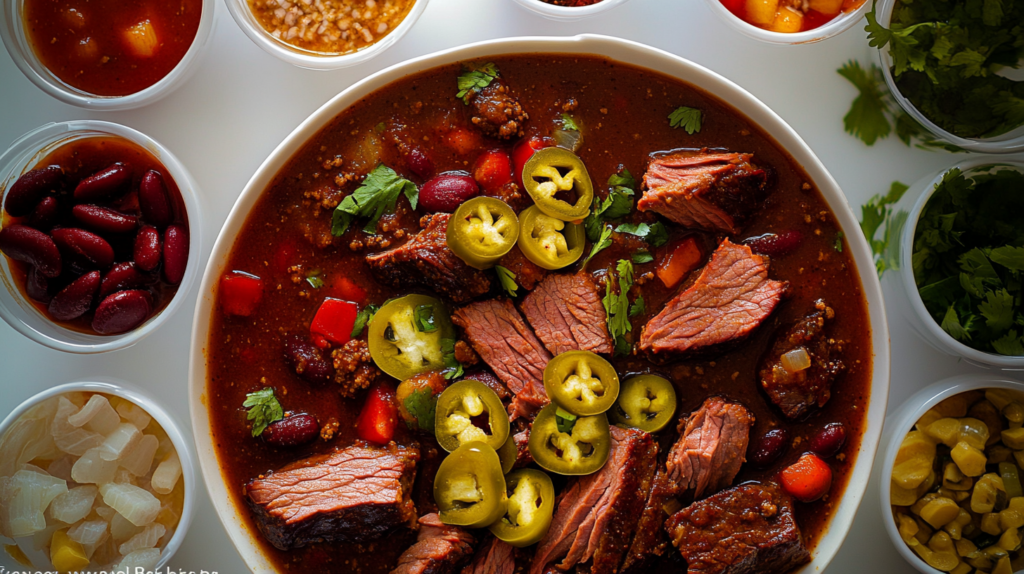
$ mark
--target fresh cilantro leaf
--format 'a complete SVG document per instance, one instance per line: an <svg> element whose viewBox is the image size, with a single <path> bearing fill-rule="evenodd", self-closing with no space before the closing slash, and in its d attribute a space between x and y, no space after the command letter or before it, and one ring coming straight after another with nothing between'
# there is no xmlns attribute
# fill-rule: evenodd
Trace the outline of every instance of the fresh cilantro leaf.
<svg viewBox="0 0 1024 574"><path fill-rule="evenodd" d="M449 380L461 377L464 373L464 367L455 357L455 340L451 338L442 338L440 342L443 355L443 359L445 367L444 377Z"/></svg>
<svg viewBox="0 0 1024 574"><path fill-rule="evenodd" d="M341 236L347 231L352 221L358 217L369 217L369 219L362 231L374 235L377 222L382 215L394 211L399 194L404 194L409 201L412 209L416 209L418 201L418 189L414 183L401 177L394 170L380 163L363 181L362 185L342 200L333 213L331 233L335 236Z"/></svg>
<svg viewBox="0 0 1024 574"><path fill-rule="evenodd" d="M702 112L698 109L682 106L677 108L672 112L668 116L670 126L674 128L678 128L682 127L689 135L700 132L702 125Z"/></svg>
<svg viewBox="0 0 1024 574"><path fill-rule="evenodd" d="M639 295L633 304L630 308L629 313L629 317L641 316L646 313L646 308L644 299L642 295Z"/></svg>
<svg viewBox="0 0 1024 574"><path fill-rule="evenodd" d="M1009 328L1013 323L1014 302L1013 298L1006 289L987 291L985 302L981 302L979 306L979 310L986 321L986 325L995 331L1003 331Z"/></svg>
<svg viewBox="0 0 1024 574"><path fill-rule="evenodd" d="M417 427L422 430L430 432L434 432L435 424L436 404L437 398L430 387L427 387L415 390L404 400L404 408L416 419Z"/></svg>
<svg viewBox="0 0 1024 574"><path fill-rule="evenodd" d="M940 325L942 329L948 333L957 340L962 341L970 340L971 337L967 329L963 327L952 304L948 309Z"/></svg>
<svg viewBox="0 0 1024 574"><path fill-rule="evenodd" d="M667 242L668 236L667 228L660 222L656 222L652 224L643 223L635 224L628 223L619 225L614 231L624 233L640 237L645 240L654 247L658 247Z"/></svg>
<svg viewBox="0 0 1024 574"><path fill-rule="evenodd" d="M269 424L284 418L284 411L274 394L274 389L269 387L252 393L248 393L242 406L248 409L247 420L252 421L252 429L251 433L253 437L260 436Z"/></svg>
<svg viewBox="0 0 1024 574"><path fill-rule="evenodd" d="M603 223L627 216L633 210L633 202L632 198L635 194L636 181L627 169L623 168L620 172L609 177L608 181L609 193L603 200L595 195L590 215L584 221L585 232L589 241L594 242L598 241L601 233Z"/></svg>
<svg viewBox="0 0 1024 574"><path fill-rule="evenodd" d="M1024 345L1016 330L1011 329L1002 337L991 342L993 347L1000 355L1015 356L1024 356Z"/></svg>
<svg viewBox="0 0 1024 574"><path fill-rule="evenodd" d="M640 250L632 254L632 260L634 264L641 264L648 263L654 261L653 255L648 251L644 250Z"/></svg>
<svg viewBox="0 0 1024 574"><path fill-rule="evenodd" d="M377 134L382 133L386 130L386 126L384 122L379 122L375 127L374 129Z"/></svg>
<svg viewBox="0 0 1024 574"><path fill-rule="evenodd" d="M887 90L880 70L875 65L865 70L856 60L850 60L839 69L838 73L852 83L859 91L843 121L846 132L860 139L870 147L879 139L883 139L891 133L892 129L886 113L890 108L887 98Z"/></svg>
<svg viewBox="0 0 1024 574"><path fill-rule="evenodd" d="M633 193L637 187L637 182L628 169L624 168L620 172L610 176L607 182L608 185L613 188L625 188L630 192L626 195L633 195Z"/></svg>
<svg viewBox="0 0 1024 574"><path fill-rule="evenodd" d="M873 251L877 270L880 277L887 268L892 266L893 261L885 257L892 239L892 229L898 221L894 221L891 206L897 202L907 190L908 186L899 182L893 182L888 193L884 195L875 195L866 203L862 206L861 229ZM885 224L882 239L876 239L877 231Z"/></svg>
<svg viewBox="0 0 1024 574"><path fill-rule="evenodd" d="M468 68L458 77L457 82L459 90L455 97L462 99L468 106L470 93L480 90L489 86L493 80L497 78L499 73L494 63L485 63L478 66Z"/></svg>
<svg viewBox="0 0 1024 574"><path fill-rule="evenodd" d="M844 234L842 231L838 231L835 237L834 244L834 248L837 252L842 253L843 251L843 247L844 243L843 242Z"/></svg>
<svg viewBox="0 0 1024 574"><path fill-rule="evenodd" d="M356 317L351 334L351 338L358 338L367 324L372 318L375 313L380 309L377 305L369 304L359 311Z"/></svg>
<svg viewBox="0 0 1024 574"><path fill-rule="evenodd" d="M627 260L619 260L616 266L616 274L608 273L606 281L606 293L602 300L606 313L606 320L609 331L615 341L615 354L620 355L627 355L633 348L626 335L633 329L629 317L629 301L628 294L633 282L633 268L631 262ZM618 293L613 291L612 285L615 274L618 278Z"/></svg>
<svg viewBox="0 0 1024 574"><path fill-rule="evenodd" d="M555 414L556 426L559 432L570 434L572 431L577 421L577 416L570 413L560 408L557 408Z"/></svg>
<svg viewBox="0 0 1024 574"><path fill-rule="evenodd" d="M611 226L605 226L597 242L595 242L590 253L584 261L583 266L584 268L594 256L601 251L612 244L611 235L613 230Z"/></svg>
<svg viewBox="0 0 1024 574"><path fill-rule="evenodd" d="M319 289L324 286L324 282L319 275L314 274L307 276L306 280L309 285L315 289Z"/></svg>
<svg viewBox="0 0 1024 574"><path fill-rule="evenodd" d="M1016 247L1007 245L993 249L989 252L989 257L992 262L1014 271L1024 271L1024 247Z"/></svg>
<svg viewBox="0 0 1024 574"><path fill-rule="evenodd" d="M510 270L500 265L496 265L495 268L497 274L502 288L510 297L516 297L519 286L516 282L515 274Z"/></svg>
<svg viewBox="0 0 1024 574"><path fill-rule="evenodd" d="M414 311L414 321L418 331L426 333L436 331L438 327L435 322L434 309L434 304L424 304L416 307Z"/></svg>
<svg viewBox="0 0 1024 574"><path fill-rule="evenodd" d="M566 113L561 113L561 119L562 125L565 130L581 131L574 119L570 115Z"/></svg>

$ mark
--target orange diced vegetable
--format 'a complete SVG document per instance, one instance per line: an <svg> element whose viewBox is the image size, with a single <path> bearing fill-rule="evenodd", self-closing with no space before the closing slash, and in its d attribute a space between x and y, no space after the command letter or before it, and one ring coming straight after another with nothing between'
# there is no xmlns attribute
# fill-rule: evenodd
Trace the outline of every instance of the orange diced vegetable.
<svg viewBox="0 0 1024 574"><path fill-rule="evenodd" d="M832 478L832 471L828 464L816 455L811 453L805 453L793 464L780 472L780 481L783 489L795 498L803 502L811 502L824 496L830 489Z"/></svg>
<svg viewBox="0 0 1024 574"><path fill-rule="evenodd" d="M149 57L154 54L159 44L155 30L151 22L147 19L129 28L125 31L125 38L130 49L139 57Z"/></svg>
<svg viewBox="0 0 1024 574"><path fill-rule="evenodd" d="M477 132L471 131L465 128L457 127L447 132L444 137L444 142L459 155L465 155L479 148L482 142L480 137Z"/></svg>
<svg viewBox="0 0 1024 574"><path fill-rule="evenodd" d="M825 15L832 16L838 15L842 9L843 4L843 0L809 0L809 8Z"/></svg>
<svg viewBox="0 0 1024 574"><path fill-rule="evenodd" d="M750 23L761 26L768 26L774 22L778 8L779 0L746 0L746 11L747 19Z"/></svg>
<svg viewBox="0 0 1024 574"><path fill-rule="evenodd" d="M97 59L98 53L98 49L97 42L90 37L86 37L79 42L75 47L75 54L80 60L87 61L92 61Z"/></svg>
<svg viewBox="0 0 1024 574"><path fill-rule="evenodd" d="M777 13L769 29L772 31L782 33L794 33L798 32L802 29L803 21L803 14L789 7L782 7Z"/></svg>
<svg viewBox="0 0 1024 574"><path fill-rule="evenodd" d="M659 278L667 288L672 288L691 271L697 267L703 258L700 248L695 238L691 236L669 248L668 255L659 262L656 272Z"/></svg>

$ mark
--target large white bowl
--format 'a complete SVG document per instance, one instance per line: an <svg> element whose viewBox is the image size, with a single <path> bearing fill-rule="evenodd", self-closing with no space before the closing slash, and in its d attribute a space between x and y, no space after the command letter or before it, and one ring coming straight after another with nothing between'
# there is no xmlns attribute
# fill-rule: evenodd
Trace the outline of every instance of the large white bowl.
<svg viewBox="0 0 1024 574"><path fill-rule="evenodd" d="M277 173L304 144L340 112L371 93L407 75L456 62L506 54L529 53L593 54L660 72L702 88L739 110L773 137L801 165L829 203L849 241L850 252L856 262L868 305L874 354L870 400L865 431L842 503L837 505L832 522L814 550L811 562L798 572L805 574L820 572L835 555L848 532L868 482L871 465L880 436L888 394L890 364L888 331L880 287L869 247L859 231L858 223L841 189L801 137L774 112L748 92L714 72L672 54L634 42L604 36L582 35L573 37L527 37L492 40L463 46L413 59L370 76L331 99L296 128L259 167L235 203L214 246L199 292L192 337L189 392L192 421L201 469L218 515L241 555L253 572L273 572L273 567L262 552L258 535L246 528L245 509L236 506L229 491L238 486L225 483L212 438L208 407L206 347L211 318L216 312L213 295L235 239L251 209Z"/></svg>

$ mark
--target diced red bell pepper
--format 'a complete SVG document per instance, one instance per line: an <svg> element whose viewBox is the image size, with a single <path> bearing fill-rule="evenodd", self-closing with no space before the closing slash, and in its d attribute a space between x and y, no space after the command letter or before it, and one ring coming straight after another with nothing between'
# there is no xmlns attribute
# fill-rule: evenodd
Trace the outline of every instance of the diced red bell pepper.
<svg viewBox="0 0 1024 574"><path fill-rule="evenodd" d="M358 312L358 306L353 302L330 298L326 298L319 308L311 324L310 330L314 338L318 335L337 345L343 345L351 339L351 334Z"/></svg>
<svg viewBox="0 0 1024 574"><path fill-rule="evenodd" d="M691 236L671 245L667 251L667 255L658 263L656 272L659 278L667 288L671 288L678 284L688 273L697 267L702 259L701 250L695 238Z"/></svg>
<svg viewBox="0 0 1024 574"><path fill-rule="evenodd" d="M512 163L509 155L504 149L493 149L484 152L476 160L473 171L473 176L475 180L485 192L493 192L512 181Z"/></svg>
<svg viewBox="0 0 1024 574"><path fill-rule="evenodd" d="M354 302L361 305L365 302L366 296L366 291L352 280L342 275L338 275L332 280L329 292L330 295L343 300Z"/></svg>
<svg viewBox="0 0 1024 574"><path fill-rule="evenodd" d="M273 259L273 273L277 275L287 275L289 268L296 264L298 248L295 242L290 240L286 240L278 244Z"/></svg>
<svg viewBox="0 0 1024 574"><path fill-rule="evenodd" d="M460 127L455 127L447 132L444 136L444 142L455 151L458 155L465 155L480 147L482 143L480 135L476 132Z"/></svg>
<svg viewBox="0 0 1024 574"><path fill-rule="evenodd" d="M398 420L398 411L395 398L395 391L389 383L380 383L370 389L357 421L357 433L360 439L377 444L385 444L393 439Z"/></svg>
<svg viewBox="0 0 1024 574"><path fill-rule="evenodd" d="M515 180L522 190L523 184L522 176L524 167L527 161L538 151L549 146L544 140L536 137L532 137L521 141L513 148L512 157L514 172L513 172Z"/></svg>
<svg viewBox="0 0 1024 574"><path fill-rule="evenodd" d="M235 271L223 276L220 281L220 290L219 297L222 309L229 315L248 317L255 311L262 298L263 292L263 281L257 276L241 272Z"/></svg>
<svg viewBox="0 0 1024 574"><path fill-rule="evenodd" d="M832 480L832 471L828 464L816 455L811 453L805 453L794 463L780 472L780 481L784 490L795 498L803 502L811 502L819 499L829 491Z"/></svg>

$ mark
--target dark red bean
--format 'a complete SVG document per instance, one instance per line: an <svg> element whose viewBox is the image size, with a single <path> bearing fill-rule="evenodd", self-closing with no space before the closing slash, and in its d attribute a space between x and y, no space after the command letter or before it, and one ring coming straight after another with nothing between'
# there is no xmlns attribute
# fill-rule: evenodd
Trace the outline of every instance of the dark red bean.
<svg viewBox="0 0 1024 574"><path fill-rule="evenodd" d="M29 297L37 301L44 303L49 303L52 298L49 292L49 283L46 277L41 274L35 267L31 267L26 276L26 292Z"/></svg>
<svg viewBox="0 0 1024 574"><path fill-rule="evenodd" d="M432 161L428 155L419 147L413 147L405 156L405 161L411 171L422 179L430 178L434 173L434 166Z"/></svg>
<svg viewBox="0 0 1024 574"><path fill-rule="evenodd" d="M62 228L53 230L52 235L54 241L63 252L75 255L81 260L98 269L108 269L113 262L114 258L114 252L109 242L94 233L78 228Z"/></svg>
<svg viewBox="0 0 1024 574"><path fill-rule="evenodd" d="M794 230L776 234L770 233L748 239L743 242L747 245L755 252L772 257L778 257L789 253L796 249L803 241L803 234L799 231Z"/></svg>
<svg viewBox="0 0 1024 574"><path fill-rule="evenodd" d="M39 201L46 193L59 189L63 183L63 171L61 167L56 165L52 165L26 172L10 187L4 202L4 208L11 216L20 217L27 215L33 211Z"/></svg>
<svg viewBox="0 0 1024 574"><path fill-rule="evenodd" d="M132 191L127 194L118 201L114 206L119 212L139 215L141 212L139 204L138 191Z"/></svg>
<svg viewBox="0 0 1024 574"><path fill-rule="evenodd" d="M173 221L173 209L167 189L159 172L150 169L144 175L141 181L138 193L139 206L144 220L148 223L162 229Z"/></svg>
<svg viewBox="0 0 1024 574"><path fill-rule="evenodd" d="M788 443L788 432L784 429L771 429L751 445L750 453L748 459L753 465L764 468L769 466L773 463L783 454L787 447Z"/></svg>
<svg viewBox="0 0 1024 574"><path fill-rule="evenodd" d="M156 228L148 225L143 225L140 229L136 237L134 244L133 253L134 261L139 268L145 271L152 271L159 266L161 259L161 245L160 234Z"/></svg>
<svg viewBox="0 0 1024 574"><path fill-rule="evenodd" d="M140 290L127 290L114 293L103 299L97 308L92 323L92 329L101 334L117 334L132 330L144 322L148 317L152 308L152 297L149 292Z"/></svg>
<svg viewBox="0 0 1024 574"><path fill-rule="evenodd" d="M846 431L844 425L838 422L826 424L811 440L810 445L811 451L823 457L827 458L833 456L839 452L845 443L846 437Z"/></svg>
<svg viewBox="0 0 1024 574"><path fill-rule="evenodd" d="M165 280L172 285L180 283L185 273L189 250L189 243L188 234L181 225L171 225L165 230L163 241L163 275Z"/></svg>
<svg viewBox="0 0 1024 574"><path fill-rule="evenodd" d="M323 358L319 349L306 337L298 335L293 335L286 338L285 343L285 358L292 370L305 381L314 384L325 384L331 381L335 372L332 362Z"/></svg>
<svg viewBox="0 0 1024 574"><path fill-rule="evenodd" d="M79 202L87 202L103 200L119 196L127 192L131 182L132 176L130 166L126 163L118 162L80 181L74 191L74 199Z"/></svg>
<svg viewBox="0 0 1024 574"><path fill-rule="evenodd" d="M266 442L274 446L283 447L290 447L300 445L311 441L318 437L320 430L320 425L313 416L306 414L296 414L274 422L268 425L261 435Z"/></svg>
<svg viewBox="0 0 1024 574"><path fill-rule="evenodd" d="M458 172L442 174L437 176L427 182L421 187L419 195L419 204L428 211L435 212L452 212L462 203L474 197L479 194L479 186L473 178L467 175Z"/></svg>
<svg viewBox="0 0 1024 574"><path fill-rule="evenodd" d="M49 196L42 199L35 207L28 219L28 225L42 231L48 231L54 227L60 221L60 203L54 196Z"/></svg>
<svg viewBox="0 0 1024 574"><path fill-rule="evenodd" d="M101 233L125 233L135 230L138 224L138 220L135 216L124 214L109 208L93 205L75 205L72 210L73 216L86 227Z"/></svg>
<svg viewBox="0 0 1024 574"><path fill-rule="evenodd" d="M54 278L60 275L62 267L61 255L54 240L48 235L36 229L23 225L14 224L0 229L0 251L10 258L18 261L27 263L35 267L47 278Z"/></svg>
<svg viewBox="0 0 1024 574"><path fill-rule="evenodd" d="M140 288L154 282L154 278L139 271L134 263L130 262L123 262L115 265L105 274L102 280L99 295L101 299L109 295L118 291Z"/></svg>
<svg viewBox="0 0 1024 574"><path fill-rule="evenodd" d="M101 280L99 271L93 271L78 278L56 294L50 302L48 307L50 315L58 321L68 321L79 317L86 313L91 307L96 293L100 286Z"/></svg>

